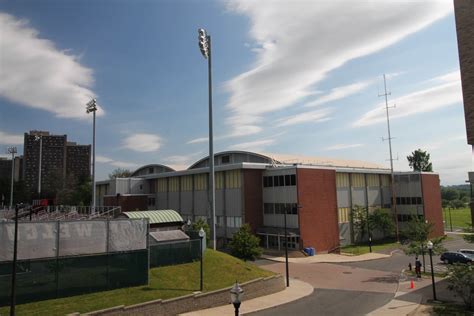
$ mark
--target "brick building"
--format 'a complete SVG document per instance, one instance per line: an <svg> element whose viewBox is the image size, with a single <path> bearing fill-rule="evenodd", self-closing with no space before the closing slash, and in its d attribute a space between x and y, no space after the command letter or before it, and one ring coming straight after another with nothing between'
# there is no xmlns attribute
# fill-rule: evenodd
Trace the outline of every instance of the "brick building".
<svg viewBox="0 0 474 316"><path fill-rule="evenodd" d="M474 2L467 0L454 0L454 6L457 36L459 56L461 76L463 96L466 127L467 139L467 143L472 146L474 143L474 40ZM471 196L471 219L474 224L474 201ZM469 181L472 187L474 183L474 172L469 172Z"/></svg>
<svg viewBox="0 0 474 316"><path fill-rule="evenodd" d="M283 157L238 151L215 154L215 194L217 234L219 245L223 245L243 223L249 223L255 233L261 237L263 247L280 249L284 244L284 211L287 210L288 244L290 248L315 247L318 252L330 252L342 245L353 243L355 238L351 220L351 211L356 205L368 208L370 212L379 207L390 211L391 203L390 170L377 165L359 161L342 161L304 157ZM172 209L178 211L185 220L209 219L208 162L207 156L185 170L176 171L161 165L145 166L135 171L132 177L97 182L97 205L122 205L127 210L142 209ZM413 215L435 224L434 236L444 235L443 228L439 179L436 173L403 172L395 174L395 185L398 219L401 228Z"/></svg>
<svg viewBox="0 0 474 316"><path fill-rule="evenodd" d="M47 197L52 198L58 190L64 187L66 181L77 181L90 175L90 165L91 145L78 145L67 141L67 135L51 135L46 131L31 131L24 134L24 167L23 176L27 190L31 193L33 197L38 197L38 191L40 190L41 197ZM40 166L40 156L41 158L41 174L39 170ZM41 186L39 186L39 177L41 176Z"/></svg>

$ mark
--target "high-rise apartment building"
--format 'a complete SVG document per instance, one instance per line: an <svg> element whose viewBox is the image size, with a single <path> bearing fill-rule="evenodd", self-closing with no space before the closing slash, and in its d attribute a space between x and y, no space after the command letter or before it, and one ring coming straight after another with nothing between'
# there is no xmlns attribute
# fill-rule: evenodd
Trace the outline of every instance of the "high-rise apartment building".
<svg viewBox="0 0 474 316"><path fill-rule="evenodd" d="M91 145L79 145L67 141L67 135L51 135L46 131L31 131L24 134L24 178L27 189L34 197L39 197L53 198L57 192L65 186L67 181L78 181L90 175L90 165Z"/></svg>

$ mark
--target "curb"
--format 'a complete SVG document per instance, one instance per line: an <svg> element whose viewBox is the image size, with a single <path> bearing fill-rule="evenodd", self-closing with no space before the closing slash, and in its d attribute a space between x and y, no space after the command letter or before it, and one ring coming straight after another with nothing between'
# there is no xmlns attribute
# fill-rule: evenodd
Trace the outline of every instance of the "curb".
<svg viewBox="0 0 474 316"><path fill-rule="evenodd" d="M330 260L326 259L326 260L322 259L321 261L314 261L314 262L299 260L299 262L292 261L290 257L289 259L289 263L293 263L297 264L304 263L308 264L327 263L346 263L361 262L377 260L383 259L390 258L395 250L393 251L392 251L390 255L386 254L379 254L384 256L376 258L370 258L359 260L354 260L357 258L344 260L337 261L339 260ZM263 259L275 262L285 263L285 259L282 257L271 257L265 256L267 257L260 257L260 259ZM348 258L352 257L354 256L348 256ZM307 257L305 258L309 258L311 257ZM343 256L345 255L340 255Z"/></svg>

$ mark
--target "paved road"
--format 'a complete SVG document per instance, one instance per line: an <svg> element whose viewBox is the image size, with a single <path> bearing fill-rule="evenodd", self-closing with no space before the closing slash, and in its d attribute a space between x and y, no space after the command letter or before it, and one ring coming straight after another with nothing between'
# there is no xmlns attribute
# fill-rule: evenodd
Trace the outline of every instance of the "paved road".
<svg viewBox="0 0 474 316"><path fill-rule="evenodd" d="M389 293L384 293L360 291L321 289L316 288L312 295L292 303L255 313L249 315L273 316L282 315L306 315L310 316L317 315L339 315L343 316L352 315L365 315L370 312L387 303L392 299L393 294Z"/></svg>
<svg viewBox="0 0 474 316"><path fill-rule="evenodd" d="M401 269L407 269L410 261L414 266L414 257L407 256L401 251L395 251L392 257L383 259L362 262L334 264L324 263L302 264L290 264L290 276L300 279L311 284L315 287L315 292L311 295L298 301L280 306L276 308L255 313L251 315L341 315L347 316L354 315L364 315L388 303L393 297L397 289ZM464 242L461 237L455 236L444 244L448 250L457 250L463 248L474 248L474 245ZM277 263L261 259L257 264L268 270L284 274L284 263ZM433 256L434 271L443 271L447 267L439 261L439 256ZM430 295L430 287L418 290L423 296ZM429 257L425 256L426 271L430 272Z"/></svg>

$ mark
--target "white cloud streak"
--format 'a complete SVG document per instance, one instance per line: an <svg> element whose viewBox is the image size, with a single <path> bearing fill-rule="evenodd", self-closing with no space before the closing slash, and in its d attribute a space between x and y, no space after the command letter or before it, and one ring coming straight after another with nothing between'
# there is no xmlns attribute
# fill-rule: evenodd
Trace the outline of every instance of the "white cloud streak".
<svg viewBox="0 0 474 316"><path fill-rule="evenodd" d="M96 158L96 162L99 163L105 164L120 168L137 168L138 166L138 164L129 162L118 161L105 156L97 155Z"/></svg>
<svg viewBox="0 0 474 316"><path fill-rule="evenodd" d="M0 28L1 32L0 47L0 96L16 104L47 111L53 113L58 117L67 118L87 118L85 111L85 104L95 95L91 88L94 80L92 70L81 65L77 56L70 55L58 49L52 41L40 38L37 30L29 26L27 21L18 19L8 14L0 13ZM103 115L104 111L100 108L96 115Z"/></svg>
<svg viewBox="0 0 474 316"><path fill-rule="evenodd" d="M226 5L230 11L248 16L250 21L250 36L257 47L255 64L250 69L227 82L226 87L230 94L227 106L232 113L226 122L237 132L244 126L259 127L264 114L283 109L296 104L312 94L315 85L325 77L329 71L336 69L350 60L371 54L389 46L414 33L452 12L452 4L448 1L366 1L360 2L336 1L265 1L235 0ZM327 96L326 102L336 99L338 91L334 91L331 97ZM354 85L353 90L361 89Z"/></svg>
<svg viewBox="0 0 474 316"><path fill-rule="evenodd" d="M375 80L367 80L369 81L364 81L344 86L333 88L328 94L324 95L313 101L309 102L304 105L307 107L311 107L318 106L322 104L338 100L343 99L349 96L357 93L365 89L372 84Z"/></svg>
<svg viewBox="0 0 474 316"><path fill-rule="evenodd" d="M3 145L18 145L23 144L24 140L24 136L23 135L19 135L9 134L5 132L0 131L0 144Z"/></svg>
<svg viewBox="0 0 474 316"><path fill-rule="evenodd" d="M139 133L128 136L124 139L123 143L123 147L134 151L141 152L151 152L158 151L162 144L162 140L160 136L152 134Z"/></svg>
<svg viewBox="0 0 474 316"><path fill-rule="evenodd" d="M393 99L389 103L396 104L396 108L391 111L390 118L394 119L431 111L444 107L455 104L462 101L462 93L459 72L457 72L457 76L455 73L450 73L431 79L432 82L439 82L440 84ZM358 127L381 123L386 121L386 116L384 104L380 103L373 109L366 113L353 124L353 127Z"/></svg>
<svg viewBox="0 0 474 316"><path fill-rule="evenodd" d="M255 152L259 152L263 150L265 148L275 143L277 139L266 139L262 140L259 140L248 142L241 143L233 145L229 147L232 150L241 150Z"/></svg>
<svg viewBox="0 0 474 316"><path fill-rule="evenodd" d="M277 126L280 127L295 125L305 123L318 123L330 120L329 114L333 112L333 110L329 108L323 109L307 112L301 113L293 116L278 120L277 122Z"/></svg>
<svg viewBox="0 0 474 316"><path fill-rule="evenodd" d="M330 151L337 150L341 150L354 148L363 147L364 145L365 144L361 144L357 143L358 144L338 144L325 148L325 150Z"/></svg>

